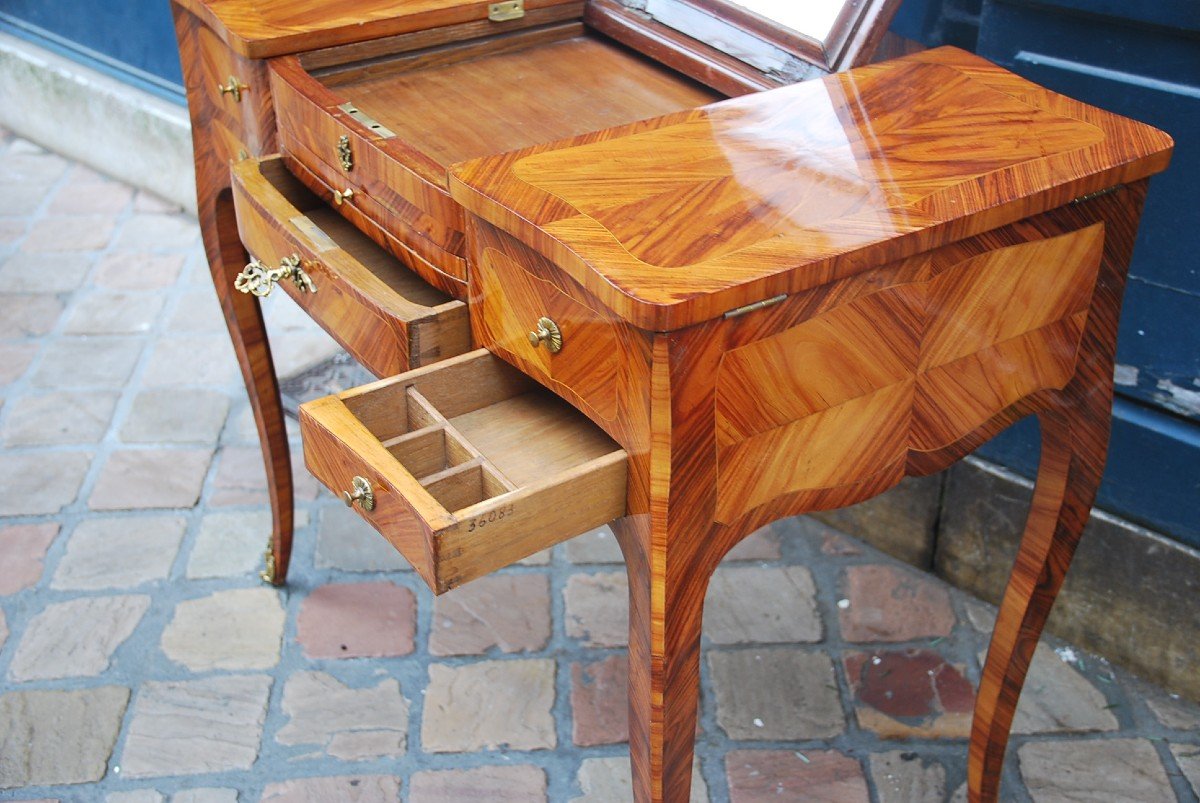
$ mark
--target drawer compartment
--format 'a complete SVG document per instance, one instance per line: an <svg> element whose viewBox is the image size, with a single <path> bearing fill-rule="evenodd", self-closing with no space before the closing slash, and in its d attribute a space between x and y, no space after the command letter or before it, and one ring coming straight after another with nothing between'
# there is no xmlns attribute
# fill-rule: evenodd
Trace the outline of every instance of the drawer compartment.
<svg viewBox="0 0 1200 803"><path fill-rule="evenodd" d="M352 505L403 554L437 594L624 515L626 504L626 453L574 408L484 349L303 405L300 418L307 469L338 495L369 488L370 504L363 493Z"/></svg>
<svg viewBox="0 0 1200 803"><path fill-rule="evenodd" d="M471 340L466 305L431 286L331 209L297 180L277 157L261 161L245 160L233 166L234 199L240 236L250 254L271 269L286 259L299 257L301 268L315 286L315 292L301 288L286 278L277 282L324 328L376 376L389 376L467 351Z"/></svg>

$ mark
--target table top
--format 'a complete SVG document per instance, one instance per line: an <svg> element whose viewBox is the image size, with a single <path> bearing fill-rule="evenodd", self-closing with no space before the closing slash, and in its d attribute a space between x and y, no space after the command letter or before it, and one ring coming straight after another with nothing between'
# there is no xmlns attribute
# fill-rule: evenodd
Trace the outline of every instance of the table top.
<svg viewBox="0 0 1200 803"><path fill-rule="evenodd" d="M1092 193L1164 170L1174 143L1161 131L1061 96L961 50L942 48L812 81L750 95L692 110L456 165L451 170L451 193L465 208L510 233L557 263L618 315L642 328L664 331L690 325L779 294L796 292L1021 219Z"/></svg>
<svg viewBox="0 0 1200 803"><path fill-rule="evenodd" d="M489 0L324 0L176 0L180 5L203 19L236 51L249 58L262 58L357 42L448 25L487 20ZM525 10L568 4L579 0L525 0Z"/></svg>

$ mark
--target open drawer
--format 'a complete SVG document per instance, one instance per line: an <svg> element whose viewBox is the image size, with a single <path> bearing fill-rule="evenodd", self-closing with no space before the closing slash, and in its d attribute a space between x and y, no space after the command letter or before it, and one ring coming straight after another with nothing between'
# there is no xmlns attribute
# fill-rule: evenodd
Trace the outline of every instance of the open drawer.
<svg viewBox="0 0 1200 803"><path fill-rule="evenodd" d="M431 286L310 193L277 158L241 161L233 166L233 191L239 231L246 249L266 270L292 262L309 280L295 280L295 269L277 282L350 353L377 376L389 376L467 351L471 341L466 305ZM274 283L259 274L254 282L260 295L270 291Z"/></svg>
<svg viewBox="0 0 1200 803"><path fill-rule="evenodd" d="M324 484L347 501L410 561L437 594L624 515L626 504L626 454L610 438L574 408L486 350L477 350L438 364L304 404L300 416L306 466Z"/></svg>
<svg viewBox="0 0 1200 803"><path fill-rule="evenodd" d="M518 23L453 26L365 44L276 58L269 64L281 148L287 157L304 168L298 174L346 215L352 208L371 218L446 275L466 282L463 212L448 194L447 168L454 163L703 105L724 96L573 21L556 21L580 8L567 5L534 11ZM530 25L538 17L549 23L516 30L509 25Z"/></svg>

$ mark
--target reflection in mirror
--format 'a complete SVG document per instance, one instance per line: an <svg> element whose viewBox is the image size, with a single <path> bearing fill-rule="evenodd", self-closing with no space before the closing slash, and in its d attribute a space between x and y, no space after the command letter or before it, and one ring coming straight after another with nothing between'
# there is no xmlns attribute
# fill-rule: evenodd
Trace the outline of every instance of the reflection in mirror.
<svg viewBox="0 0 1200 803"><path fill-rule="evenodd" d="M729 4L746 10L778 23L782 26L812 39L822 42L828 39L834 25L843 7L843 0L730 0Z"/></svg>
<svg viewBox="0 0 1200 803"><path fill-rule="evenodd" d="M782 82L802 80L866 63L876 48L901 0L620 0L628 6L634 4L654 21L744 62Z"/></svg>

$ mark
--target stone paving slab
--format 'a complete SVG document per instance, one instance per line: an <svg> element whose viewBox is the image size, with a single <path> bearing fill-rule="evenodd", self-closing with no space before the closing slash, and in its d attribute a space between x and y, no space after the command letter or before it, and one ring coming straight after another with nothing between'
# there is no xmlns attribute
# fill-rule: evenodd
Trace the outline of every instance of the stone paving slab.
<svg viewBox="0 0 1200 803"><path fill-rule="evenodd" d="M296 544L289 587L274 591L256 578L270 525L255 431L201 250L195 221L147 194L118 184L0 130L0 798L123 803L252 803L256 801L578 801L620 803L629 799L626 708L626 582L614 536L603 527L436 599L386 542L304 473L294 442L298 500ZM763 528L732 551L709 587L702 653L694 801L822 800L887 803L964 800L966 729L994 609L813 520L794 519ZM1200 776L1200 708L1058 641L1046 640L1036 654L1004 775L1005 801L1196 801ZM337 346L280 293L263 302L281 370L294 371L335 354Z"/></svg>

